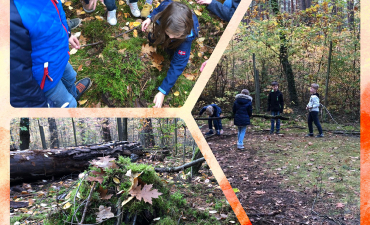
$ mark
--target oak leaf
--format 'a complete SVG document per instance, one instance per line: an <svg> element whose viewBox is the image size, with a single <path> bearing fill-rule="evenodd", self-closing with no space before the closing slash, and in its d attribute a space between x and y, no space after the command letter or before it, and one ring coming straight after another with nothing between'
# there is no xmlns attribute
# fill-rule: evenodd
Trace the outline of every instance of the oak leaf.
<svg viewBox="0 0 370 225"><path fill-rule="evenodd" d="M157 191L159 190L155 189L151 190L153 185L151 184L149 185L144 185L144 186L141 190L141 185L139 185L133 188L130 192L131 195L136 197L139 201L142 199L146 202L150 204L152 204L152 199L154 198L158 198L158 197L163 194Z"/></svg>
<svg viewBox="0 0 370 225"><path fill-rule="evenodd" d="M99 212L95 214L97 215L96 221L99 223L103 222L103 219L108 219L114 217L114 215L111 211L111 207L106 207L102 205L100 205L99 208Z"/></svg>

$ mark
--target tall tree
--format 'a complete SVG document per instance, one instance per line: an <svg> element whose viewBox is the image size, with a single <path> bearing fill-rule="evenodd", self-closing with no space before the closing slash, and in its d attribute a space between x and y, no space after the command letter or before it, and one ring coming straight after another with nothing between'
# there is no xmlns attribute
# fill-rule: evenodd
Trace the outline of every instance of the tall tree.
<svg viewBox="0 0 370 225"><path fill-rule="evenodd" d="M281 63L283 67L283 73L285 74L288 84L288 88L290 100L292 103L292 105L298 105L298 98L295 83L294 76L291 64L289 61L288 56L288 41L285 34L283 29L281 29L280 32L279 38L281 42L279 52L279 58ZM278 20L278 26L281 28L285 27L284 26L283 21L283 17L280 12L279 7L278 0L271 0L271 4L273 12L277 18Z"/></svg>
<svg viewBox="0 0 370 225"><path fill-rule="evenodd" d="M153 132L152 120L148 118L146 119L141 119L140 122L142 126L142 128L140 131L140 141L143 147L152 147L156 144L155 143Z"/></svg>
<svg viewBox="0 0 370 225"><path fill-rule="evenodd" d="M56 123L55 118L48 118L49 129L50 135L50 147L51 149L55 148L59 148L59 144L58 131Z"/></svg>
<svg viewBox="0 0 370 225"><path fill-rule="evenodd" d="M20 121L20 150L22 150L29 149L30 139L29 121L29 118L21 118Z"/></svg>
<svg viewBox="0 0 370 225"><path fill-rule="evenodd" d="M102 133L103 133L102 135L104 142L108 142L112 141L111 135L110 132L109 122L109 118L103 118L101 123L102 129Z"/></svg>

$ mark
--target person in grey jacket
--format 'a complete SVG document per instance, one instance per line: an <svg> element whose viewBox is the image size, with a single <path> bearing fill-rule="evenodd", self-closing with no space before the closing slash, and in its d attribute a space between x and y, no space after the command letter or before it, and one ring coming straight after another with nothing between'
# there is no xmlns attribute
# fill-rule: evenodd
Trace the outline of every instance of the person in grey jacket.
<svg viewBox="0 0 370 225"><path fill-rule="evenodd" d="M319 108L320 104L319 94L317 92L319 85L315 83L312 83L310 89L311 96L309 102L306 107L306 110L309 110L308 118L308 122L309 134L305 135L308 136L314 136L313 132L313 128L312 124L313 122L316 126L319 132L319 134L315 137L323 137L323 133L322 128L319 121L319 115L318 117L319 112Z"/></svg>

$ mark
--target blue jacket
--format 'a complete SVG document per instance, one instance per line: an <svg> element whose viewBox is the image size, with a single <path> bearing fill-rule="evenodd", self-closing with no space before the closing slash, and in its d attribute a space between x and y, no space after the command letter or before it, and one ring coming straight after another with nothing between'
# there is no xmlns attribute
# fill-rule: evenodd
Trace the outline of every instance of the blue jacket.
<svg viewBox="0 0 370 225"><path fill-rule="evenodd" d="M233 106L234 121L234 125L239 126L245 126L250 125L250 118L252 115L252 97L248 95L241 94L237 94L239 95L236 95L236 99Z"/></svg>
<svg viewBox="0 0 370 225"><path fill-rule="evenodd" d="M60 1L58 4L55 0L39 0L35 1L19 0L11 0L10 5L10 26L11 30L10 41L10 71L11 105L15 107L47 107L48 100L43 93L53 88L59 82L63 75L67 63L69 59L69 48L68 44L69 32L65 15ZM44 63L48 62L48 78L44 72ZM44 86L41 91L41 85L44 79Z"/></svg>
<svg viewBox="0 0 370 225"><path fill-rule="evenodd" d="M220 18L223 20L228 21L230 21L233 15L241 0L232 0L231 7L229 7L224 4L223 4L216 0L212 0L211 5L210 3L207 7L207 9L215 14Z"/></svg>
<svg viewBox="0 0 370 225"><path fill-rule="evenodd" d="M220 115L222 112L221 108L215 104L211 104L211 105L204 106L201 110L199 114L200 116L206 111L207 107L212 106L213 108L213 114L210 116L208 117L220 117Z"/></svg>
<svg viewBox="0 0 370 225"><path fill-rule="evenodd" d="M176 82L178 78L183 72L189 60L191 50L191 46L192 42L198 35L199 27L199 23L197 18L194 13L192 17L193 21L193 28L191 32L183 43L179 46L177 48L174 52L167 75L158 89L161 92L166 95L168 94ZM163 11L173 0L165 0L156 8L153 11L147 18L153 18L159 13Z"/></svg>

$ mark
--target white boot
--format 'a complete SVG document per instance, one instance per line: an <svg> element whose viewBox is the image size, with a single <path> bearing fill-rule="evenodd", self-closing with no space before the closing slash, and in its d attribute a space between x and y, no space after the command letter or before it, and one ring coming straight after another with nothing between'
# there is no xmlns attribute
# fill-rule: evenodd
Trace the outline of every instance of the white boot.
<svg viewBox="0 0 370 225"><path fill-rule="evenodd" d="M130 3L129 0L126 0L127 5L129 5L131 12L134 17L140 17L141 15L141 13L138 7L137 1L136 3Z"/></svg>
<svg viewBox="0 0 370 225"><path fill-rule="evenodd" d="M117 10L111 10L113 11L108 11L107 20L107 21L111 26L112 24L112 26L117 24L116 11Z"/></svg>

